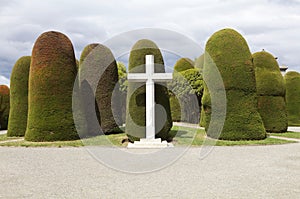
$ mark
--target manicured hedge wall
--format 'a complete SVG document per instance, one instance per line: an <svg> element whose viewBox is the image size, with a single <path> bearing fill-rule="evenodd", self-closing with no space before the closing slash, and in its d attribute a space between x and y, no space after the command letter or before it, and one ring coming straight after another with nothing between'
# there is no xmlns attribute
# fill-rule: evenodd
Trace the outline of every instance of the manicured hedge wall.
<svg viewBox="0 0 300 199"><path fill-rule="evenodd" d="M203 73L209 78L214 75L212 70L215 64L219 71L223 80L223 82L214 82L214 90L210 90L204 89L204 93L202 101L205 113L206 124L204 125L207 131L211 118L211 108L210 96L220 91L223 83L225 88L227 101L226 117L223 129L220 136L218 136L217 132L208 132L208 136L221 139L230 140L254 140L263 139L266 137L266 133L260 114L259 116L257 101L256 86L255 73L252 60L252 56L246 41L237 31L230 29L223 29L213 34L208 41L206 45L206 49ZM221 121L219 113L217 113L217 117L215 117L213 122L217 122Z"/></svg>
<svg viewBox="0 0 300 199"><path fill-rule="evenodd" d="M286 73L285 77L286 87L286 104L288 115L288 125L291 126L300 126L300 73L292 71L291 71L287 73Z"/></svg>
<svg viewBox="0 0 300 199"><path fill-rule="evenodd" d="M7 130L8 122L9 118L10 104L10 91L8 87L9 86L4 85L0 85L0 130Z"/></svg>
<svg viewBox="0 0 300 199"><path fill-rule="evenodd" d="M278 64L274 56L267 52L263 51L261 52L253 53L253 61L255 69L256 75L256 80L258 99L258 109L263 121L266 131L276 133L286 132L288 125L287 113L285 105L285 86L284 79L281 74Z"/></svg>
<svg viewBox="0 0 300 199"><path fill-rule="evenodd" d="M25 139L29 141L47 141L70 140L79 139L74 123L72 111L72 95L74 83L77 73L76 63L73 46L68 37L61 33L53 31L42 33L36 41L33 47L29 79L28 118L27 129L25 135Z"/></svg>
<svg viewBox="0 0 300 199"><path fill-rule="evenodd" d="M28 83L30 66L31 58L30 56L24 56L19 59L15 64L12 71L10 82L10 116L8 125L8 129L7 136L24 136L26 131L27 126L28 104Z"/></svg>

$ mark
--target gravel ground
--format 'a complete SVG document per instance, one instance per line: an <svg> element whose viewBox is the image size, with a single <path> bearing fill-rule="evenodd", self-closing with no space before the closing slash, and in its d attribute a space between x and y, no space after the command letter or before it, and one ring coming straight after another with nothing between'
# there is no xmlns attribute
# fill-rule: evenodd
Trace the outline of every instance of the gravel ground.
<svg viewBox="0 0 300 199"><path fill-rule="evenodd" d="M199 158L200 148L190 148L178 161L166 168L155 172L144 174L130 174L116 171L104 166L97 161L83 148L16 148L0 147L0 198L128 198L252 198L300 198L300 143L275 146L255 146L215 147L211 153L204 159Z"/></svg>

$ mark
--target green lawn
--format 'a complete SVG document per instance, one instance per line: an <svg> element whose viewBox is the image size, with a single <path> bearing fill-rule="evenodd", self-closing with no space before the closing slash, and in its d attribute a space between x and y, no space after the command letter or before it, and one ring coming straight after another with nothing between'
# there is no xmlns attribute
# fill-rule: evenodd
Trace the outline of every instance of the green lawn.
<svg viewBox="0 0 300 199"><path fill-rule="evenodd" d="M300 139L300 132L288 132L284 133L270 133L270 135L275 136L281 137L292 138Z"/></svg>
<svg viewBox="0 0 300 199"><path fill-rule="evenodd" d="M202 129L198 129L183 127L173 126L171 133L171 137L168 139L176 146L185 146L190 145L195 147L203 145L229 146L244 145L269 145L280 144L295 143L292 141L290 141L272 138L267 138L263 140L239 141L232 141L216 140L209 138L206 139L206 132ZM121 147L127 146L128 142L127 137L125 133L119 134L113 134L105 136L98 136L90 138L80 140L72 141L44 142L31 142L23 140L21 141L9 142L1 143L1 141L10 140L19 138L9 138L4 135L0 135L0 146L30 147L80 147L88 145L91 146L109 146L113 145ZM291 132L285 134L296 134Z"/></svg>

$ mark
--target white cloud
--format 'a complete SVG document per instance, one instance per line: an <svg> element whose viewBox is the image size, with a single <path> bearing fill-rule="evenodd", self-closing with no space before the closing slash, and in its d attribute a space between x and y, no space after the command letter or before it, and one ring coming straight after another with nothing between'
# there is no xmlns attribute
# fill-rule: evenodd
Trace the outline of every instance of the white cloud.
<svg viewBox="0 0 300 199"><path fill-rule="evenodd" d="M1 75L0 76L0 85L5 85L9 86L10 84L10 80L7 78Z"/></svg>
<svg viewBox="0 0 300 199"><path fill-rule="evenodd" d="M132 0L128 1L118 0L107 1L103 0L79 0L75 1L61 0L37 0L15 1L1 0L0 15L0 59L0 68L1 73L8 77L14 63L20 56L30 55L33 44L38 35L47 30L58 30L69 36L75 47L77 59L84 47L90 43L102 43L108 39L120 33L141 28L161 28L179 32L191 38L204 48L205 43L210 35L221 28L228 27L235 28L243 34L248 42L253 53L264 48L278 57L280 62L295 70L300 71L300 59L298 53L300 49L299 41L300 29L300 0L254 0L250 2L246 0L205 0L191 0L187 1L177 0L156 0L146 1Z"/></svg>

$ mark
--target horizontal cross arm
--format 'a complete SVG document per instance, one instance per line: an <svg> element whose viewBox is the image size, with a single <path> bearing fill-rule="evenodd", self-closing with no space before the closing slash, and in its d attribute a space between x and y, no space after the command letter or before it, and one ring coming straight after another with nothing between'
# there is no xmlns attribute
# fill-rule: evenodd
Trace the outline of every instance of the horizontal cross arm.
<svg viewBox="0 0 300 199"><path fill-rule="evenodd" d="M128 73L127 77L128 81L133 82L143 82L147 81L148 78L146 74L140 73Z"/></svg>
<svg viewBox="0 0 300 199"><path fill-rule="evenodd" d="M153 81L158 82L166 82L172 80L173 75L171 74L173 73L154 73L152 76Z"/></svg>

